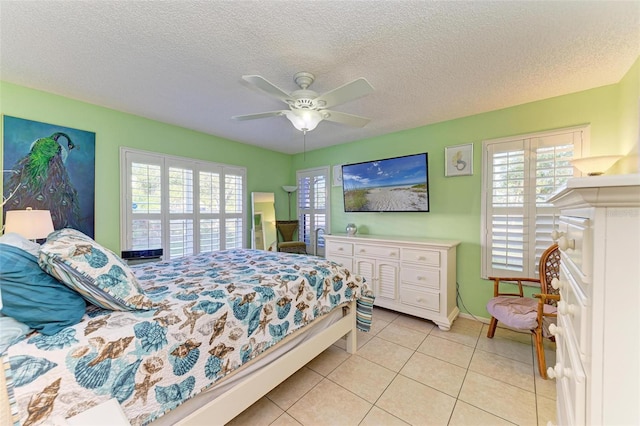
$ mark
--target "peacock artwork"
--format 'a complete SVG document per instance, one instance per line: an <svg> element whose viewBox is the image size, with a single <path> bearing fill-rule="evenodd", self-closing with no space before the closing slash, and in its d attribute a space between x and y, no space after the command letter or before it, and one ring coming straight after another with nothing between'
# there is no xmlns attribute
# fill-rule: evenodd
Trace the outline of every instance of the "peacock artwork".
<svg viewBox="0 0 640 426"><path fill-rule="evenodd" d="M23 210L29 207L35 210L50 210L55 230L67 227L76 229L93 238L94 234L95 164L95 133L81 130L13 117L5 115L3 119L4 136L3 155L3 212L10 210Z"/></svg>

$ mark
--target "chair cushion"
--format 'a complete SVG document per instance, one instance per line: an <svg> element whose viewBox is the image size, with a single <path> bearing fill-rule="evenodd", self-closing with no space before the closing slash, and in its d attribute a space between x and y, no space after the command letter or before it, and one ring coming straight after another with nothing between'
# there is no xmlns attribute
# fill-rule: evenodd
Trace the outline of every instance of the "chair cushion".
<svg viewBox="0 0 640 426"><path fill-rule="evenodd" d="M278 244L278 250L281 252L298 253L302 254L306 254L306 243L299 241L295 241L291 242L282 242Z"/></svg>
<svg viewBox="0 0 640 426"><path fill-rule="evenodd" d="M527 330L535 329L537 326L537 313L538 299L526 297L521 297L499 296L491 299L487 304L487 309L490 314L505 325L513 328ZM544 304L544 313L556 313L556 307Z"/></svg>

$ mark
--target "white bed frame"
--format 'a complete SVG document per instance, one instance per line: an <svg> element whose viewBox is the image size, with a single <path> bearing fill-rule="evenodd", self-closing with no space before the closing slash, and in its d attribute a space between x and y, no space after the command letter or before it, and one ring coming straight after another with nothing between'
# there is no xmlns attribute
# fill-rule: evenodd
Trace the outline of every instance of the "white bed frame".
<svg viewBox="0 0 640 426"><path fill-rule="evenodd" d="M357 352L356 309L356 300L342 308L343 314L342 318L255 372L200 408L187 415L174 424L184 426L193 426L207 424L223 425L230 421L325 350L342 337L346 335L346 351L351 354ZM111 399L105 403L99 405L67 420L67 425L73 426L90 424L94 426L107 425L111 426L129 424L115 399ZM322 318L308 326L313 327L319 326L328 318ZM157 422L162 422L162 416Z"/></svg>
<svg viewBox="0 0 640 426"><path fill-rule="evenodd" d="M299 346L281 356L266 367L251 375L250 380L245 380L203 407L187 416L176 424L183 426L191 426L207 424L225 424L241 413L250 406L342 337L346 335L346 351L351 354L357 352L356 325L356 302L352 301L347 307L343 308L344 314L343 318Z"/></svg>

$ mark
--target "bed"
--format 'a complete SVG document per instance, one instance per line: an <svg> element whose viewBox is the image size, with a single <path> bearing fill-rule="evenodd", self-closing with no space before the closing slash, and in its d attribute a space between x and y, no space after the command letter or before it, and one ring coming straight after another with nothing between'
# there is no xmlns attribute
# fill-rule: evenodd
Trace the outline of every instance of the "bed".
<svg viewBox="0 0 640 426"><path fill-rule="evenodd" d="M120 291L119 304L135 306L124 309L109 305L112 310L89 303L80 322L49 335L36 330L10 346L2 356L6 395L13 422L25 425L40 424L66 424L65 420L115 401L131 425L196 424L225 424L340 338L347 335L347 350L354 353L356 329L367 331L370 324L373 295L364 280L340 265L319 257L252 250L226 250L179 259L120 268L135 278L119 275L120 281L102 279L103 289ZM70 273L68 261L55 261L43 254L60 242L50 236L39 253L40 268L65 283ZM98 262L86 244L97 244L71 231L63 231L68 246L63 245L59 252L71 253L82 261ZM73 288L87 300L99 300L106 295L94 288ZM139 293L122 295L120 286L128 280L137 282ZM109 271L120 270L112 264Z"/></svg>

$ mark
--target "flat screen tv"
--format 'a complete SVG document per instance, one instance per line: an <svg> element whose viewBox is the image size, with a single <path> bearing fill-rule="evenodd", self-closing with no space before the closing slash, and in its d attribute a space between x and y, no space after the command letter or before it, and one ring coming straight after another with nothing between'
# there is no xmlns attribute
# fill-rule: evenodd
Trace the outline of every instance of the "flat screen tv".
<svg viewBox="0 0 640 426"><path fill-rule="evenodd" d="M428 152L411 155L344 165L342 167L342 175L345 212L429 212Z"/></svg>

